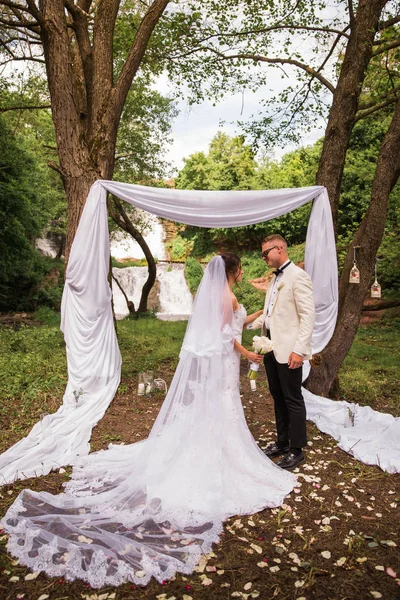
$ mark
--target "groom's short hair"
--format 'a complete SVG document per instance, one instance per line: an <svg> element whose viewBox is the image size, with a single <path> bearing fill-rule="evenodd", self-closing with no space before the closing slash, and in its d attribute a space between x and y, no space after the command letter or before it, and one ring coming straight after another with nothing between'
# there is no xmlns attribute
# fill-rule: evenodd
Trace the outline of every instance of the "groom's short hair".
<svg viewBox="0 0 400 600"><path fill-rule="evenodd" d="M262 241L262 245L266 243L272 242L275 241L280 241L285 248L287 248L287 243L285 239L279 234L273 234L268 236Z"/></svg>

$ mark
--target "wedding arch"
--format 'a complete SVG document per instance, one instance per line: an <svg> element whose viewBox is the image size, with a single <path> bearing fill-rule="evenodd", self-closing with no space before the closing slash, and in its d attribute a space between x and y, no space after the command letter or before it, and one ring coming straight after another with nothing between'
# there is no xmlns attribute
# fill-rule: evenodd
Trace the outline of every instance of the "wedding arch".
<svg viewBox="0 0 400 600"><path fill-rule="evenodd" d="M316 311L316 322L313 337L313 352L319 352L324 348L333 334L337 316L338 298L338 273L332 216L326 188L319 186L290 189L246 191L192 191L154 188L98 179L91 187L70 253L61 308L61 326L66 343L68 367L68 381L61 408L35 425L28 435L0 456L0 484L10 483L18 479L48 474L52 469L73 464L90 450L89 442L92 429L103 416L114 396L120 381L121 359L114 327L111 303L111 290L107 279L110 254L107 207L107 192L155 215L187 224L205 227L232 227L264 222L292 211L313 200L306 238L305 268L313 282ZM353 410L348 403L340 403L317 397L306 391L307 413L323 431L327 431L336 437L343 448L349 451L355 445L354 436L358 447L352 453L359 459L376 464L376 452L370 459L368 452L371 436L364 445L358 438L365 422L362 407ZM398 434L400 422L389 415L381 415L387 419L377 431L386 439ZM390 471L400 470L400 459L395 460L382 445L377 464ZM348 427L349 411L353 411L352 427ZM360 421L360 426L355 428L355 420ZM328 410L327 402L334 405Z"/></svg>

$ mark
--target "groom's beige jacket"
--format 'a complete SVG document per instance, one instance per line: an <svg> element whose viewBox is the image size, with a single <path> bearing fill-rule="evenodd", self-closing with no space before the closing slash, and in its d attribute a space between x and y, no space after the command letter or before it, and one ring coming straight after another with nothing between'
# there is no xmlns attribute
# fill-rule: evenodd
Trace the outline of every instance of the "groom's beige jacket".
<svg viewBox="0 0 400 600"><path fill-rule="evenodd" d="M312 358L311 341L315 318L315 310L311 279L305 271L291 262L284 270L278 281L278 291L269 322L270 336L274 344L273 350L276 360L280 363L287 363L289 356L293 351L303 356L306 361ZM247 329L262 329L262 335L266 335L265 323L268 306L274 283L274 276L267 289L263 314L249 325Z"/></svg>

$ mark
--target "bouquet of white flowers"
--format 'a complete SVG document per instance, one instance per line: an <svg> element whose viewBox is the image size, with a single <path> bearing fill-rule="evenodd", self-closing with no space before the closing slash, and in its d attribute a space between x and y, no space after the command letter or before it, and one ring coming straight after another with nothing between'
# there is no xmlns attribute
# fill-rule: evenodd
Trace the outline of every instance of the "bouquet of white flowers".
<svg viewBox="0 0 400 600"><path fill-rule="evenodd" d="M274 344L270 339L265 336L253 336L253 351L257 354L265 355L273 350ZM255 380L257 376L257 373L259 369L259 364L255 363L250 363L250 369L248 373L248 378L251 380Z"/></svg>

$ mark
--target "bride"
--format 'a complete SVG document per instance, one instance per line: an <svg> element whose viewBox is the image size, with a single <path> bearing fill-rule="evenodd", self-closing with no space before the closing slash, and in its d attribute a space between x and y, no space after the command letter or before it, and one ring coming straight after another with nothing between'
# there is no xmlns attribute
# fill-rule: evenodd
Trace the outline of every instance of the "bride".
<svg viewBox="0 0 400 600"><path fill-rule="evenodd" d="M148 438L135 444L114 446L83 458L73 472L64 494L54 496L48 493L23 490L0 523L9 534L8 551L31 569L71 580L78 578L85 580L93 587L116 586L128 581L144 586L153 575L159 582L169 579L177 572L191 573L202 555L210 551L212 544L218 541L225 519L233 515L248 514L279 505L294 486L296 478L278 467L259 449L246 424L239 393L240 353L253 362L262 358L241 346L242 327L255 319L261 312L246 316L245 307L239 304L232 290L233 284L242 279L241 260L233 253L214 257L208 265L197 293L180 354L180 359L168 393Z"/></svg>

